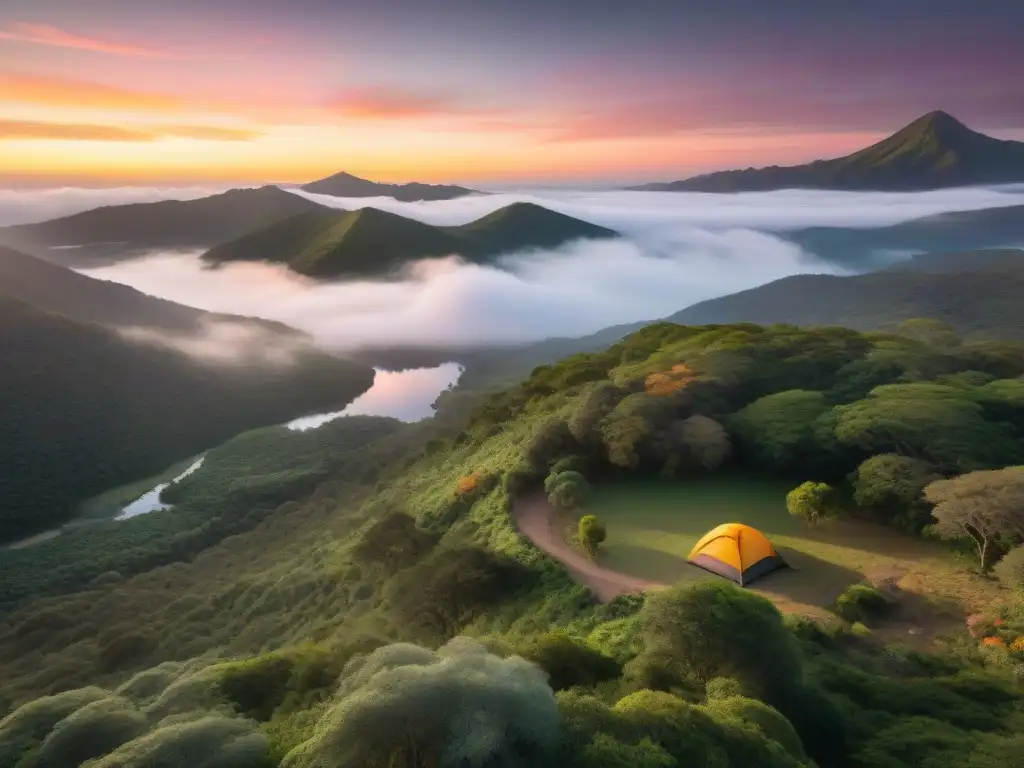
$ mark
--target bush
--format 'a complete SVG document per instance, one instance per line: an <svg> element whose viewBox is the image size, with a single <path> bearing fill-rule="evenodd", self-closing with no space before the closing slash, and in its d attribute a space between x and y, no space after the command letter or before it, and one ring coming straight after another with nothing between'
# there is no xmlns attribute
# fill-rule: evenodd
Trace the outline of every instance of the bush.
<svg viewBox="0 0 1024 768"><path fill-rule="evenodd" d="M27 703L15 710L0 721L0 766L16 766L24 753L38 744L48 735L55 725L69 715L87 705L111 697L109 692L97 687L90 687L65 692L40 698Z"/></svg>
<svg viewBox="0 0 1024 768"><path fill-rule="evenodd" d="M539 478L536 472L530 467L526 465L520 465L511 469L506 472L503 481L504 488L508 495L513 498L521 496L531 490L534 485L538 482Z"/></svg>
<svg viewBox="0 0 1024 768"><path fill-rule="evenodd" d="M994 567L993 571L1003 585L1014 590L1024 590L1024 545L1020 545L1008 552Z"/></svg>
<svg viewBox="0 0 1024 768"><path fill-rule="evenodd" d="M290 752L281 765L287 768L361 768L365 766L479 766L498 765L516 768L541 764L556 745L559 734L559 713L553 693L539 668L517 656L503 659L491 654L476 641L460 636L435 652L409 644L390 645L353 660L345 668L333 706L323 715L312 738Z"/></svg>
<svg viewBox="0 0 1024 768"><path fill-rule="evenodd" d="M127 743L105 757L91 763L89 768L179 768L194 765L204 768L270 768L272 762L268 753L269 742L251 721L218 717L204 717L194 721L168 725Z"/></svg>
<svg viewBox="0 0 1024 768"><path fill-rule="evenodd" d="M833 611L847 621L866 623L882 616L889 610L890 604L884 594L872 586L865 584L855 584L850 586L836 598Z"/></svg>
<svg viewBox="0 0 1024 768"><path fill-rule="evenodd" d="M795 639L783 624L781 615L772 603L762 597L731 584L701 582L681 584L649 595L639 616L645 645L644 656L662 657L675 666L679 673L693 679L703 686L716 677L734 677L752 694L772 699L783 695L801 676L801 660Z"/></svg>
<svg viewBox="0 0 1024 768"><path fill-rule="evenodd" d="M742 684L733 678L725 677L717 677L708 681L706 687L706 698L709 700L726 698L738 696L743 696Z"/></svg>
<svg viewBox="0 0 1024 768"><path fill-rule="evenodd" d="M548 675L550 685L556 691L578 685L591 685L606 680L617 678L621 672L621 667L617 662L586 644L562 632L551 632L539 636L518 650L521 655L541 667Z"/></svg>
<svg viewBox="0 0 1024 768"><path fill-rule="evenodd" d="M826 483L807 481L788 493L786 499L787 509L792 516L799 518L811 525L817 525L828 519L836 516L837 510L835 489Z"/></svg>
<svg viewBox="0 0 1024 768"><path fill-rule="evenodd" d="M595 515L586 515L580 519L578 527L579 538L582 546L592 556L596 556L600 544L604 542L607 536L607 531L605 525Z"/></svg>
<svg viewBox="0 0 1024 768"><path fill-rule="evenodd" d="M859 639L864 639L870 637L872 633L871 629L864 624L856 620L851 627L851 632L853 636Z"/></svg>
<svg viewBox="0 0 1024 768"><path fill-rule="evenodd" d="M143 733L147 727L146 719L125 699L115 697L94 702L83 707L59 722L41 745L37 758L37 768L77 768L87 760L105 755Z"/></svg>

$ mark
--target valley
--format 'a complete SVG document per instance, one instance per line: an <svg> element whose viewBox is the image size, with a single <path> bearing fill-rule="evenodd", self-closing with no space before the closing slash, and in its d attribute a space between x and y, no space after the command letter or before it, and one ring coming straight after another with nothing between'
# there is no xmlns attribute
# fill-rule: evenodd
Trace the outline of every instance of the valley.
<svg viewBox="0 0 1024 768"><path fill-rule="evenodd" d="M1024 749L1024 132L1020 4L961 9L954 3L788 4L517 4L313 3L28 3L0 7L0 721L0 768L1018 768Z"/></svg>

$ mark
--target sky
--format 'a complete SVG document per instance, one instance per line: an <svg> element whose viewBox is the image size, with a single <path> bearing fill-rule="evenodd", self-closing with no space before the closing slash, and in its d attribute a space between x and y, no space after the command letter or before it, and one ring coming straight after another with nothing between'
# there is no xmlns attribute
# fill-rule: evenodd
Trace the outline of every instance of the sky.
<svg viewBox="0 0 1024 768"><path fill-rule="evenodd" d="M373 0L3 0L0 14L0 184L40 186L304 182L342 170L377 180L515 185L525 183L600 184L677 178L720 168L793 163L844 154L881 138L928 111L943 108L976 129L1001 137L1024 139L1024 58L1024 4L1017 0L863 0L772 0L631 0Z"/></svg>

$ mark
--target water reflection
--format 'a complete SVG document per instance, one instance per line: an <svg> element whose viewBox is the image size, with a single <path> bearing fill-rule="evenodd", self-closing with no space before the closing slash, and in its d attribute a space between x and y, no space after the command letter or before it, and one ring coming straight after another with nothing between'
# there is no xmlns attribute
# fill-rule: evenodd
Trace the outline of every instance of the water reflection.
<svg viewBox="0 0 1024 768"><path fill-rule="evenodd" d="M203 464L203 457L200 457L182 473L167 483L161 483L145 494L126 506L122 510L114 519L123 520L158 510L171 508L170 506L161 502L160 497L162 490L172 484L177 482L196 471Z"/></svg>
<svg viewBox="0 0 1024 768"><path fill-rule="evenodd" d="M463 369L459 363L446 363L434 368L420 368L396 372L377 369L373 386L342 411L309 416L297 419L287 424L290 429L299 430L311 429L344 415L366 415L387 416L410 422L429 417L434 413L430 406L443 390L456 383Z"/></svg>

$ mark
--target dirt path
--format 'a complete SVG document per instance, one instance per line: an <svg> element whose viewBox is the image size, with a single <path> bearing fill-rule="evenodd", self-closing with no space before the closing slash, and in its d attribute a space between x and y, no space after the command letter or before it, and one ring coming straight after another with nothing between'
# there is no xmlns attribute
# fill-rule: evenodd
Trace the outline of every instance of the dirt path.
<svg viewBox="0 0 1024 768"><path fill-rule="evenodd" d="M541 549L562 563L574 580L588 587L601 602L608 602L622 594L639 592L668 586L662 583L650 581L606 569L575 551L568 545L552 508L542 496L532 496L517 501L514 506L513 517L520 533Z"/></svg>

